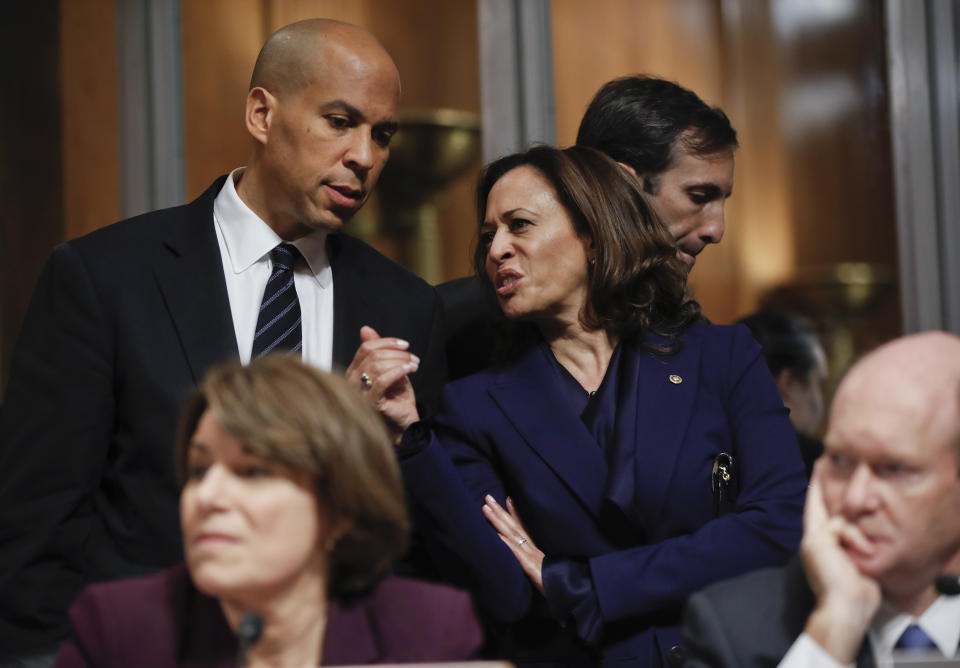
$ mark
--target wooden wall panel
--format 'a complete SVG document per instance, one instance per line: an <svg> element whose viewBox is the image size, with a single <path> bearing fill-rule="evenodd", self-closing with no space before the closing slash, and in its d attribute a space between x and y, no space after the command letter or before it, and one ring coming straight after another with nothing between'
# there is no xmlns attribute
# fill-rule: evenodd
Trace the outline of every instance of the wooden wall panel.
<svg viewBox="0 0 960 668"><path fill-rule="evenodd" d="M799 266L855 260L896 265L896 244L884 37L883 8L879 2L848 3L848 14L781 35L783 92L781 115L797 120L788 126L787 147L791 157L788 178L793 188L807 196L793 198L791 205Z"/></svg>
<svg viewBox="0 0 960 668"><path fill-rule="evenodd" d="M738 132L741 147L737 153L735 194L727 206L727 235L721 246L725 246L724 264L731 266L732 298L725 306L723 321L727 322L756 309L760 296L771 287L790 279L795 274L796 262L790 202L798 193L788 185L787 164L789 160L784 141L784 120L780 112L781 69L780 53L771 24L770 2L729 3L725 19L725 71L724 76L725 108ZM723 271L723 266L712 267L715 275Z"/></svg>
<svg viewBox="0 0 960 668"><path fill-rule="evenodd" d="M726 42L729 46L727 95L735 114L744 119L742 138L744 159L738 166L737 182L748 183L738 216L753 231L740 242L739 254L746 270L740 310L754 309L756 302L802 311L818 320L827 334L835 378L860 353L900 334L896 233L882 5L864 0L818 6L786 0L763 2L729 2ZM760 236L765 222L776 229L776 245ZM870 272L849 271L850 263L865 263ZM770 247L789 255L771 262ZM856 285L864 277L875 282Z"/></svg>
<svg viewBox="0 0 960 668"><path fill-rule="evenodd" d="M265 36L265 17L261 0L181 0L181 34L182 42L186 197L189 201L202 193L216 177L246 163L251 147L251 139L246 130L243 119L245 100L254 63Z"/></svg>
<svg viewBox="0 0 960 668"><path fill-rule="evenodd" d="M60 2L62 129L64 208L64 238L73 238L116 221L119 216L117 86L114 27L114 0L86 0L82 2Z"/></svg>
<svg viewBox="0 0 960 668"><path fill-rule="evenodd" d="M602 84L615 77L636 73L649 73L675 80L697 92L701 97L714 103L722 102L722 63L719 3L715 0L595 0L587 4L579 0L551 0L551 12L558 144L568 145L574 142L581 117L594 93Z"/></svg>

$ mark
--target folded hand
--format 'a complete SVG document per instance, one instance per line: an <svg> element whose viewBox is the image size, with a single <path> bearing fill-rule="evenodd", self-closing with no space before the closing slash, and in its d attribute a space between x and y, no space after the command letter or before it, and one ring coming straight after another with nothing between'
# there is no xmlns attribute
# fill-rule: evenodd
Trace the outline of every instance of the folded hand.
<svg viewBox="0 0 960 668"><path fill-rule="evenodd" d="M363 391L372 405L384 416L398 437L411 424L419 419L414 391L408 375L418 370L420 359L408 350L409 343L399 338L381 337L372 327L364 326L360 331L362 343L346 371L346 379Z"/></svg>

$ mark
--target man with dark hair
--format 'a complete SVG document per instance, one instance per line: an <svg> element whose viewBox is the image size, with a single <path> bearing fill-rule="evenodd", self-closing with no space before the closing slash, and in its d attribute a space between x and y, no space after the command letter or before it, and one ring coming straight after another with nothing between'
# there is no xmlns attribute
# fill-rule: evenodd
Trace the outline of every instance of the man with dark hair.
<svg viewBox="0 0 960 668"><path fill-rule="evenodd" d="M697 256L707 245L721 242L725 227L724 209L727 198L732 194L734 178L734 151L738 146L737 135L724 112L703 102L695 93L670 81L644 75L617 78L606 84L596 93L581 122L576 143L605 152L641 180L653 206L677 243L679 256L692 269ZM438 286L446 317L448 363L453 379L482 370L489 362L495 321L500 316L495 300L476 278L461 278Z"/></svg>
<svg viewBox="0 0 960 668"><path fill-rule="evenodd" d="M418 398L432 406L445 376L439 302L432 287L363 243L339 232L369 196L387 159L397 120L400 81L395 63L375 38L360 27L329 20L308 20L279 29L264 45L256 64L246 101L245 120L252 147L248 165L220 178L193 203L132 218L57 247L43 271L15 351L6 399L0 412L0 665L45 665L66 632L66 607L84 584L165 568L182 559L172 447L176 421L184 398L212 364L229 357L244 360L284 348L320 368L347 367L360 349L367 360L382 354L409 364ZM350 374L352 382L369 387L379 379L371 372ZM34 664L5 663L35 657Z"/></svg>
<svg viewBox="0 0 960 668"><path fill-rule="evenodd" d="M960 338L941 332L929 332L900 338L873 351L854 366L839 385L831 407L825 455L817 462L807 496L800 555L785 567L759 571L709 587L689 599L683 622L688 667L799 666L833 667L889 665L895 655L918 650L925 661L930 654L957 666L960 643L960 598L938 592L937 576L951 574L948 591L956 587L960 560ZM910 665L922 665L916 655Z"/></svg>
<svg viewBox="0 0 960 668"><path fill-rule="evenodd" d="M808 477L812 474L813 464L823 451L823 443L815 436L823 416L823 395L822 388L827 376L826 356L814 330L803 319L772 311L760 311L743 318L737 322L747 326L761 347L766 363L775 379L784 403L790 411L790 419L797 433L798 440Z"/></svg>
<svg viewBox="0 0 960 668"><path fill-rule="evenodd" d="M706 245L720 242L725 229L724 206L733 189L734 151L738 146L737 135L723 111L706 105L695 93L672 82L646 75L634 75L610 81L599 90L588 107L578 130L577 144L592 147L609 155L640 179L655 208L677 242L681 258L692 268L696 257Z"/></svg>

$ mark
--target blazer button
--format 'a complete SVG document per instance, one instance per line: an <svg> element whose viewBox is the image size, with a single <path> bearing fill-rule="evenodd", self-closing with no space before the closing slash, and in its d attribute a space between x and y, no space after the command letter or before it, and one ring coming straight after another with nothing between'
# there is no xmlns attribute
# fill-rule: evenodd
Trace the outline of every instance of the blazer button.
<svg viewBox="0 0 960 668"><path fill-rule="evenodd" d="M685 648L679 645L675 645L670 648L667 657L669 665L677 668L682 667L687 656L687 652Z"/></svg>

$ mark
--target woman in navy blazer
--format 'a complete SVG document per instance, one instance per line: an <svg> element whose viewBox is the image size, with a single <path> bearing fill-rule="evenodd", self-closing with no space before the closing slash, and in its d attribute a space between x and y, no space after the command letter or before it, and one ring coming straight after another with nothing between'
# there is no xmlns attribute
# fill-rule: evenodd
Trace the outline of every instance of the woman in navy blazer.
<svg viewBox="0 0 960 668"><path fill-rule="evenodd" d="M496 624L500 654L518 664L659 666L680 660L680 609L688 596L707 584L753 569L785 561L798 545L806 481L788 416L756 344L745 328L712 326L701 321L698 305L685 294L685 270L668 236L647 205L635 180L608 158L587 148L535 148L488 165L478 185L480 239L475 260L479 276L487 278L513 328L512 349L503 365L447 386L439 415L428 425L419 421L403 372L375 342L369 343L362 367L372 399L403 434L398 450L417 525L444 574L468 585Z"/></svg>
<svg viewBox="0 0 960 668"><path fill-rule="evenodd" d="M478 650L482 636L468 596L449 587L394 578L380 579L406 546L408 527L403 486L390 441L379 417L344 380L312 368L291 356L266 356L245 367L236 362L213 368L185 412L177 445L177 468L184 482L180 506L186 565L146 577L91 585L69 611L75 633L58 654L57 668L128 666L315 666L321 664L365 664L466 659Z"/></svg>

